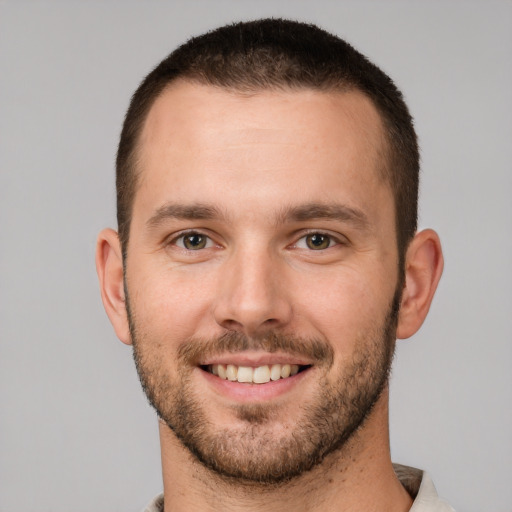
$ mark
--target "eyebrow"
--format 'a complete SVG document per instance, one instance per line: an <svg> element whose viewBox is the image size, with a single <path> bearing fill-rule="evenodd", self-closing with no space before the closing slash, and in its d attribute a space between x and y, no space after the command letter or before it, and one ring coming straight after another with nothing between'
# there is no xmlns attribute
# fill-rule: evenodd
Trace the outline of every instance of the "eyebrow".
<svg viewBox="0 0 512 512"><path fill-rule="evenodd" d="M361 228L367 228L369 224L368 218L361 210L341 204L335 203L307 203L307 204L290 207L284 207L279 214L277 218L277 224L291 222L300 222L318 219L330 219L338 221L351 223ZM157 227L168 219L187 220L225 220L226 216L222 211L215 206L209 204L199 203L186 204L174 203L168 203L158 208L155 213L146 223L149 228L153 228Z"/></svg>
<svg viewBox="0 0 512 512"><path fill-rule="evenodd" d="M369 224L368 218L363 211L346 205L335 203L310 203L286 209L281 213L280 220L285 222L288 221L294 221L298 222L319 219L330 219L338 221L347 222L351 223L361 228L367 228Z"/></svg>
<svg viewBox="0 0 512 512"><path fill-rule="evenodd" d="M148 227L152 228L156 227L166 220L168 219L189 220L207 220L224 218L225 217L219 209L211 205L199 203L187 204L170 203L164 205L157 209L155 213L146 223Z"/></svg>

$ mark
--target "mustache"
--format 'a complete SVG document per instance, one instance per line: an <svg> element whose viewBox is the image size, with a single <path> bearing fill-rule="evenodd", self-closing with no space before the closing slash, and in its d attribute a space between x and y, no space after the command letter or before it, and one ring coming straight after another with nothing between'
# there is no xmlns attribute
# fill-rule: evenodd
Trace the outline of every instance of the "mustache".
<svg viewBox="0 0 512 512"><path fill-rule="evenodd" d="M187 364L197 366L202 360L228 353L238 353L251 350L273 353L278 352L284 352L291 355L305 357L314 363L332 366L334 358L334 351L328 343L315 338L307 338L277 333L271 331L257 336L248 336L242 333L234 331L229 331L217 337L209 339L190 338L178 348L178 359Z"/></svg>

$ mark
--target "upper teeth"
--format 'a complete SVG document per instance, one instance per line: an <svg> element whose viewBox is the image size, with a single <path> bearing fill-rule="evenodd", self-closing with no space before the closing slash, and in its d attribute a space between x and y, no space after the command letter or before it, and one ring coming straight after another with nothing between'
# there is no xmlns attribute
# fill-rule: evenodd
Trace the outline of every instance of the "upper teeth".
<svg viewBox="0 0 512 512"><path fill-rule="evenodd" d="M284 378L297 374L299 370L299 365L281 364L266 365L257 367L238 366L232 365L215 364L209 366L209 371L222 379L247 383L267 383L271 380L275 381Z"/></svg>

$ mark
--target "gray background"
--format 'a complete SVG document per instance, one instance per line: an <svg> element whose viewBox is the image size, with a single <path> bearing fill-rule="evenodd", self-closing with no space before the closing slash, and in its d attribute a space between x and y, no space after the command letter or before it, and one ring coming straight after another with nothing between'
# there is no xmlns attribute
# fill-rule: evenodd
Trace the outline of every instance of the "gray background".
<svg viewBox="0 0 512 512"><path fill-rule="evenodd" d="M161 487L157 423L140 390L128 348L117 341L101 306L93 261L96 234L103 226L114 225L114 156L122 119L130 96L143 76L180 41L227 21L277 15L312 21L346 38L388 72L402 88L416 120L423 156L421 225L437 228L443 241L446 260L445 274L427 322L412 340L399 342L392 384L391 441L394 460L424 468L433 475L438 491L460 511L512 511L512 270L512 95L512 2L395 1L224 1L56 2L0 1L0 511L10 511L118 511L137 512Z"/></svg>

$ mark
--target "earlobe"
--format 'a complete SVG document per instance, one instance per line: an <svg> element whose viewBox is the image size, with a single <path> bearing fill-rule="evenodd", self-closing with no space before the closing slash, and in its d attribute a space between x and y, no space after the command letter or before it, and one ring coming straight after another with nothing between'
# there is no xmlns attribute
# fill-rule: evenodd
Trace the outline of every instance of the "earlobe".
<svg viewBox="0 0 512 512"><path fill-rule="evenodd" d="M409 337L418 331L426 317L443 270L443 256L439 237L435 231L428 229L416 234L409 246L406 254L405 269L405 283L401 303L397 329L397 338L404 339Z"/></svg>
<svg viewBox="0 0 512 512"><path fill-rule="evenodd" d="M118 234L113 229L105 229L98 235L96 251L96 267L99 280L101 295L104 307L118 337L124 343L131 344L131 339L130 334L124 293L123 270L122 254Z"/></svg>

